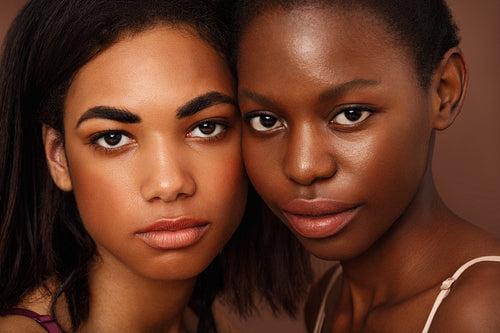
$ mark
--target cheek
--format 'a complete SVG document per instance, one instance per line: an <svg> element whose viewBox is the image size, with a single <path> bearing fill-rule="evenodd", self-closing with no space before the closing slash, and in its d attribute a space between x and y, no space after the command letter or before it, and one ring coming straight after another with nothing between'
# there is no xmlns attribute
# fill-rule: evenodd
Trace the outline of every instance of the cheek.
<svg viewBox="0 0 500 333"><path fill-rule="evenodd" d="M209 194L213 197L212 201L216 201L221 205L228 205L241 201L237 199L241 197L242 193L246 193L248 181L244 171L241 155L236 158L226 158L212 165L212 170L209 170L205 173L203 182L207 191L205 194Z"/></svg>
<svg viewBox="0 0 500 333"><path fill-rule="evenodd" d="M407 205L418 189L428 165L430 142L430 132L424 135L426 130L417 122L408 121L408 125L395 126L389 131L381 131L371 136L367 136L363 143L363 149L354 150L349 162L350 168L359 170L353 176L353 183L367 191L369 201L375 204L393 208L399 205L401 210Z"/></svg>
<svg viewBox="0 0 500 333"><path fill-rule="evenodd" d="M73 190L80 215L85 226L91 235L95 237L94 231L99 230L112 229L119 226L120 220L123 224L123 217L133 217L135 195L137 192L133 185L133 174L130 168L123 164L112 168L94 163L85 163L82 161L74 161L71 171L71 177L73 185Z"/></svg>
<svg viewBox="0 0 500 333"><path fill-rule="evenodd" d="M242 159L240 146L238 140L238 145L231 149L220 149L212 154L210 160L204 160L207 162L200 164L199 156L193 159L198 166L197 177L197 193L200 197L199 201L202 206L202 210L217 216L213 219L223 221L219 227L227 228L230 235L240 222L246 205L246 199L248 188L248 179L245 173Z"/></svg>
<svg viewBox="0 0 500 333"><path fill-rule="evenodd" d="M247 173L252 184L261 197L267 202L271 200L276 195L277 191L280 187L277 185L283 177L281 164L282 158L282 153L281 145L273 140L268 140L262 141L254 138L249 135L243 135L243 156Z"/></svg>

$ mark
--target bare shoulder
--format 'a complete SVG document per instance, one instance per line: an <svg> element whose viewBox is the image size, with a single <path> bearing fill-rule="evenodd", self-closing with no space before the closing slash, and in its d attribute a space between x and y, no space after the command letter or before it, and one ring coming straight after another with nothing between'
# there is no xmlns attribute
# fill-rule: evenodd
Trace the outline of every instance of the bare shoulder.
<svg viewBox="0 0 500 333"><path fill-rule="evenodd" d="M46 330L42 327L34 320L30 318L24 316L14 315L8 315L4 316L0 316L0 332L5 333L16 333L20 332L33 333L46 333Z"/></svg>
<svg viewBox="0 0 500 333"><path fill-rule="evenodd" d="M431 332L454 332L458 333L473 332L500 332L500 317L498 313L500 306L500 262L480 262L468 268L455 282L452 286L449 295L444 300L438 310L431 326Z"/></svg>
<svg viewBox="0 0 500 333"><path fill-rule="evenodd" d="M46 333L46 330L38 323L34 319L21 315L8 314L4 316L0 316L0 332L3 333L17 332L38 333ZM40 287L25 297L17 306L19 308L26 309L41 315L50 315L50 310L51 298L50 293L46 287Z"/></svg>
<svg viewBox="0 0 500 333"><path fill-rule="evenodd" d="M335 264L325 272L321 278L311 287L305 306L304 311L304 316L306 327L308 332L313 332L320 308L329 284L331 280L333 275L337 270L339 268L339 264Z"/></svg>

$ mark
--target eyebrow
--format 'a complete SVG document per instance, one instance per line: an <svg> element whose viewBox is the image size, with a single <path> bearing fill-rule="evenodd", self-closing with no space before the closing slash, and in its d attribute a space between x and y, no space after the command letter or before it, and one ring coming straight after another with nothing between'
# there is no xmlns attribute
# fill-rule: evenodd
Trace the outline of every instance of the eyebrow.
<svg viewBox="0 0 500 333"><path fill-rule="evenodd" d="M260 94L256 92L244 89L241 89L238 95L239 100L240 99L245 99L245 98L253 101L261 105L265 105L271 107L276 108L278 107L278 103L266 96Z"/></svg>
<svg viewBox="0 0 500 333"><path fill-rule="evenodd" d="M336 86L329 88L325 90L319 95L318 100L321 104L322 103L338 98L350 90L363 88L364 87L375 86L379 85L379 82L375 80L361 79L354 79L354 80L346 82ZM278 108L279 104L272 99L268 97L255 92L249 90L243 89L239 92L238 99L249 99L261 105L265 105L271 107Z"/></svg>
<svg viewBox="0 0 500 333"><path fill-rule="evenodd" d="M92 119L98 118L99 119L107 119L117 121L123 123L137 123L141 122L141 118L137 115L125 109L103 106L98 106L89 109L80 117L77 123L76 128L78 128L82 122Z"/></svg>
<svg viewBox="0 0 500 333"><path fill-rule="evenodd" d="M380 84L377 80L363 79L354 79L354 80L343 83L325 90L319 95L318 100L321 103L327 102L338 98L347 93L348 91L368 87L376 86Z"/></svg>
<svg viewBox="0 0 500 333"><path fill-rule="evenodd" d="M217 92L210 92L192 99L182 106L178 108L176 116L178 120L180 119L191 116L205 109L218 104L229 104L237 106L237 103L235 99L227 95Z"/></svg>

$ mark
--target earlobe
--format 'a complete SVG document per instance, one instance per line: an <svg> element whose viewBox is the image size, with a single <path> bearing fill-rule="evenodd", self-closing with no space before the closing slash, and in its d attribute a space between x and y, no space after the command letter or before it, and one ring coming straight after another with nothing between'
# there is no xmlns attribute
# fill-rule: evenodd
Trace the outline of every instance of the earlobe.
<svg viewBox="0 0 500 333"><path fill-rule="evenodd" d="M437 130L444 130L452 124L461 110L468 82L468 70L466 62L462 53L458 48L452 48L444 55L443 59L434 76L434 82L438 99L437 105L435 105L433 112L433 128Z"/></svg>
<svg viewBox="0 0 500 333"><path fill-rule="evenodd" d="M60 133L48 125L43 125L43 139L49 171L56 185L62 190L68 192L72 190L72 185L64 148L63 140Z"/></svg>

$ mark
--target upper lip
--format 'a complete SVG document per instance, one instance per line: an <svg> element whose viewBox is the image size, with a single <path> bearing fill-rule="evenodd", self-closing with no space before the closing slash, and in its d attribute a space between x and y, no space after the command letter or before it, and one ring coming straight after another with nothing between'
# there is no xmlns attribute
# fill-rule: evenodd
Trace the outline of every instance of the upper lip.
<svg viewBox="0 0 500 333"><path fill-rule="evenodd" d="M356 206L355 204L347 203L329 199L318 198L310 200L306 199L295 199L282 206L281 205L281 210L287 213L295 215L317 216L326 215L331 215L336 214L355 208Z"/></svg>
<svg viewBox="0 0 500 333"><path fill-rule="evenodd" d="M209 224L208 221L196 219L191 217L178 217L176 218L163 218L148 226L144 228L137 231L136 233L143 233L159 231L176 231L184 229L203 226Z"/></svg>

